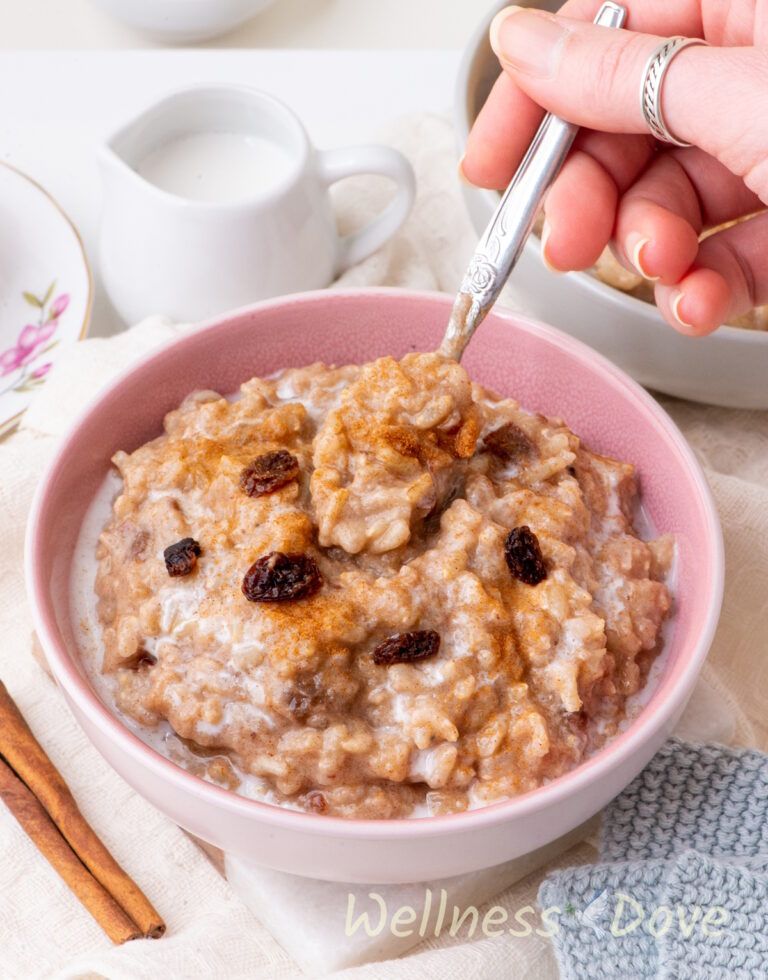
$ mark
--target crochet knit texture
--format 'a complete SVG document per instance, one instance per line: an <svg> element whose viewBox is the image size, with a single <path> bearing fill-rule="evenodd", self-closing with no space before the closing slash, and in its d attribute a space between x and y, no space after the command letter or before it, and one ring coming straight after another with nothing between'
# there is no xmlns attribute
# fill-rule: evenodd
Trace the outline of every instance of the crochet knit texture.
<svg viewBox="0 0 768 980"><path fill-rule="evenodd" d="M557 932L552 938L563 978L589 980L593 977L686 980L751 980L768 976L768 756L755 751L730 749L714 745L694 746L672 738L604 814L600 848L602 863L557 871L543 882L538 896L542 908L559 908Z"/></svg>

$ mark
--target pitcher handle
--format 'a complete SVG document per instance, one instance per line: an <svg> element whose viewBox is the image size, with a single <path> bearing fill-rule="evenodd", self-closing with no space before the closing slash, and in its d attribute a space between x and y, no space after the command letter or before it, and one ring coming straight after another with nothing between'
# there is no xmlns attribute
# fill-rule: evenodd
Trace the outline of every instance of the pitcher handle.
<svg viewBox="0 0 768 980"><path fill-rule="evenodd" d="M388 177L397 184L397 190L394 198L381 213L362 229L351 234L340 237L335 270L336 276L365 259L379 248L398 231L410 212L415 198L416 185L414 172L408 160L398 151L388 147L373 145L363 145L354 147L318 151L318 163L320 178L326 186L350 176L365 174L373 174Z"/></svg>

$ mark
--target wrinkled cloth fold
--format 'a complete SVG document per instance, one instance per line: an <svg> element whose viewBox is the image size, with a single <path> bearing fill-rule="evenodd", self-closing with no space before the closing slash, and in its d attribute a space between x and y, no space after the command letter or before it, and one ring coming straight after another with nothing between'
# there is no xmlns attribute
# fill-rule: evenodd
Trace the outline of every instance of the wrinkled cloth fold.
<svg viewBox="0 0 768 980"><path fill-rule="evenodd" d="M32 655L32 623L23 590L23 529L34 490L61 434L92 395L134 359L190 328L156 317L113 338L88 340L64 351L16 433L0 444L0 536L3 546L0 580L0 674L37 734L72 787L87 818L166 918L170 933L161 941L139 941L114 949L5 811L0 806L0 962L4 978L107 976L112 980L195 976L284 980L300 976L297 967L241 902L198 846L125 784L92 747L71 716L59 691ZM768 748L764 693L768 686L768 658L761 653L761 638L768 634L768 413L727 411L663 399L702 460L725 527L727 571L724 612L709 662L679 730L686 737ZM381 136L404 152L415 165L419 186L415 209L399 234L386 247L341 277L340 286L391 285L451 292L456 288L476 240L460 197L452 129L442 118L418 117L400 121ZM346 970L343 980L485 980L508 976L557 977L557 968L548 938L533 931L530 935L428 940L403 959ZM379 209L387 193L375 179L357 178L336 188L335 202L343 232L366 221ZM512 887L492 901L513 913L535 903L540 873ZM570 851L560 864L594 860L594 848L587 842ZM519 306L512 287L504 294L507 305Z"/></svg>

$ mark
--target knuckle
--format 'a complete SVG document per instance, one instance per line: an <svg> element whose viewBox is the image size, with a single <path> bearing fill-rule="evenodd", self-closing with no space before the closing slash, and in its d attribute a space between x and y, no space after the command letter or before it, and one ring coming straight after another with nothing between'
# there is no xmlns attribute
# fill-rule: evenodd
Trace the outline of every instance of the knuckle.
<svg viewBox="0 0 768 980"><path fill-rule="evenodd" d="M700 255L700 263L722 273L729 283L737 299L738 308L748 310L760 305L756 273L749 259L734 241L730 240L726 232L705 240L702 244Z"/></svg>
<svg viewBox="0 0 768 980"><path fill-rule="evenodd" d="M584 85L583 96L590 109L598 109L605 106L607 100L618 104L626 94L628 85L632 83L634 69L638 59L637 55L639 36L626 32L615 32L597 53L587 55L590 63L584 65L583 77Z"/></svg>

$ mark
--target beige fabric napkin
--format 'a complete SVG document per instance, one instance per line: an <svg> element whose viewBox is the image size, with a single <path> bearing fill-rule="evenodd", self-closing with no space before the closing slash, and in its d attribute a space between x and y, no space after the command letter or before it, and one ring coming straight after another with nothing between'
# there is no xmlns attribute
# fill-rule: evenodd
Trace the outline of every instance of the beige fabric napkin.
<svg viewBox="0 0 768 980"><path fill-rule="evenodd" d="M112 980L165 977L258 978L281 980L299 976L298 968L242 903L204 854L185 834L128 788L93 749L72 718L59 692L32 656L32 627L24 594L22 568L23 533L31 495L56 442L76 411L127 362L190 327L172 324L158 316L110 340L93 339L74 346L59 363L15 434L0 445L0 537L3 553L0 571L0 674L78 798L87 817L168 920L168 938L113 947L0 805L0 973L5 977L108 977ZM768 748L768 652L768 413L727 411L663 399L665 405L686 433L706 468L726 530L727 583L724 612L707 668L680 729L682 734ZM460 200L451 128L439 118L421 117L399 122L385 137L412 158L420 184L415 210L401 233L376 255L341 277L344 285L383 284L452 291L476 240ZM535 935L525 938L440 939L427 941L402 959L343 971L338 980L480 979L508 976L556 977L557 971L546 940ZM388 193L377 181L360 179L338 188L337 203L342 226L355 224L375 210ZM540 873L510 888L493 902L513 912L535 901ZM594 852L587 842L570 851L563 863L589 860Z"/></svg>

